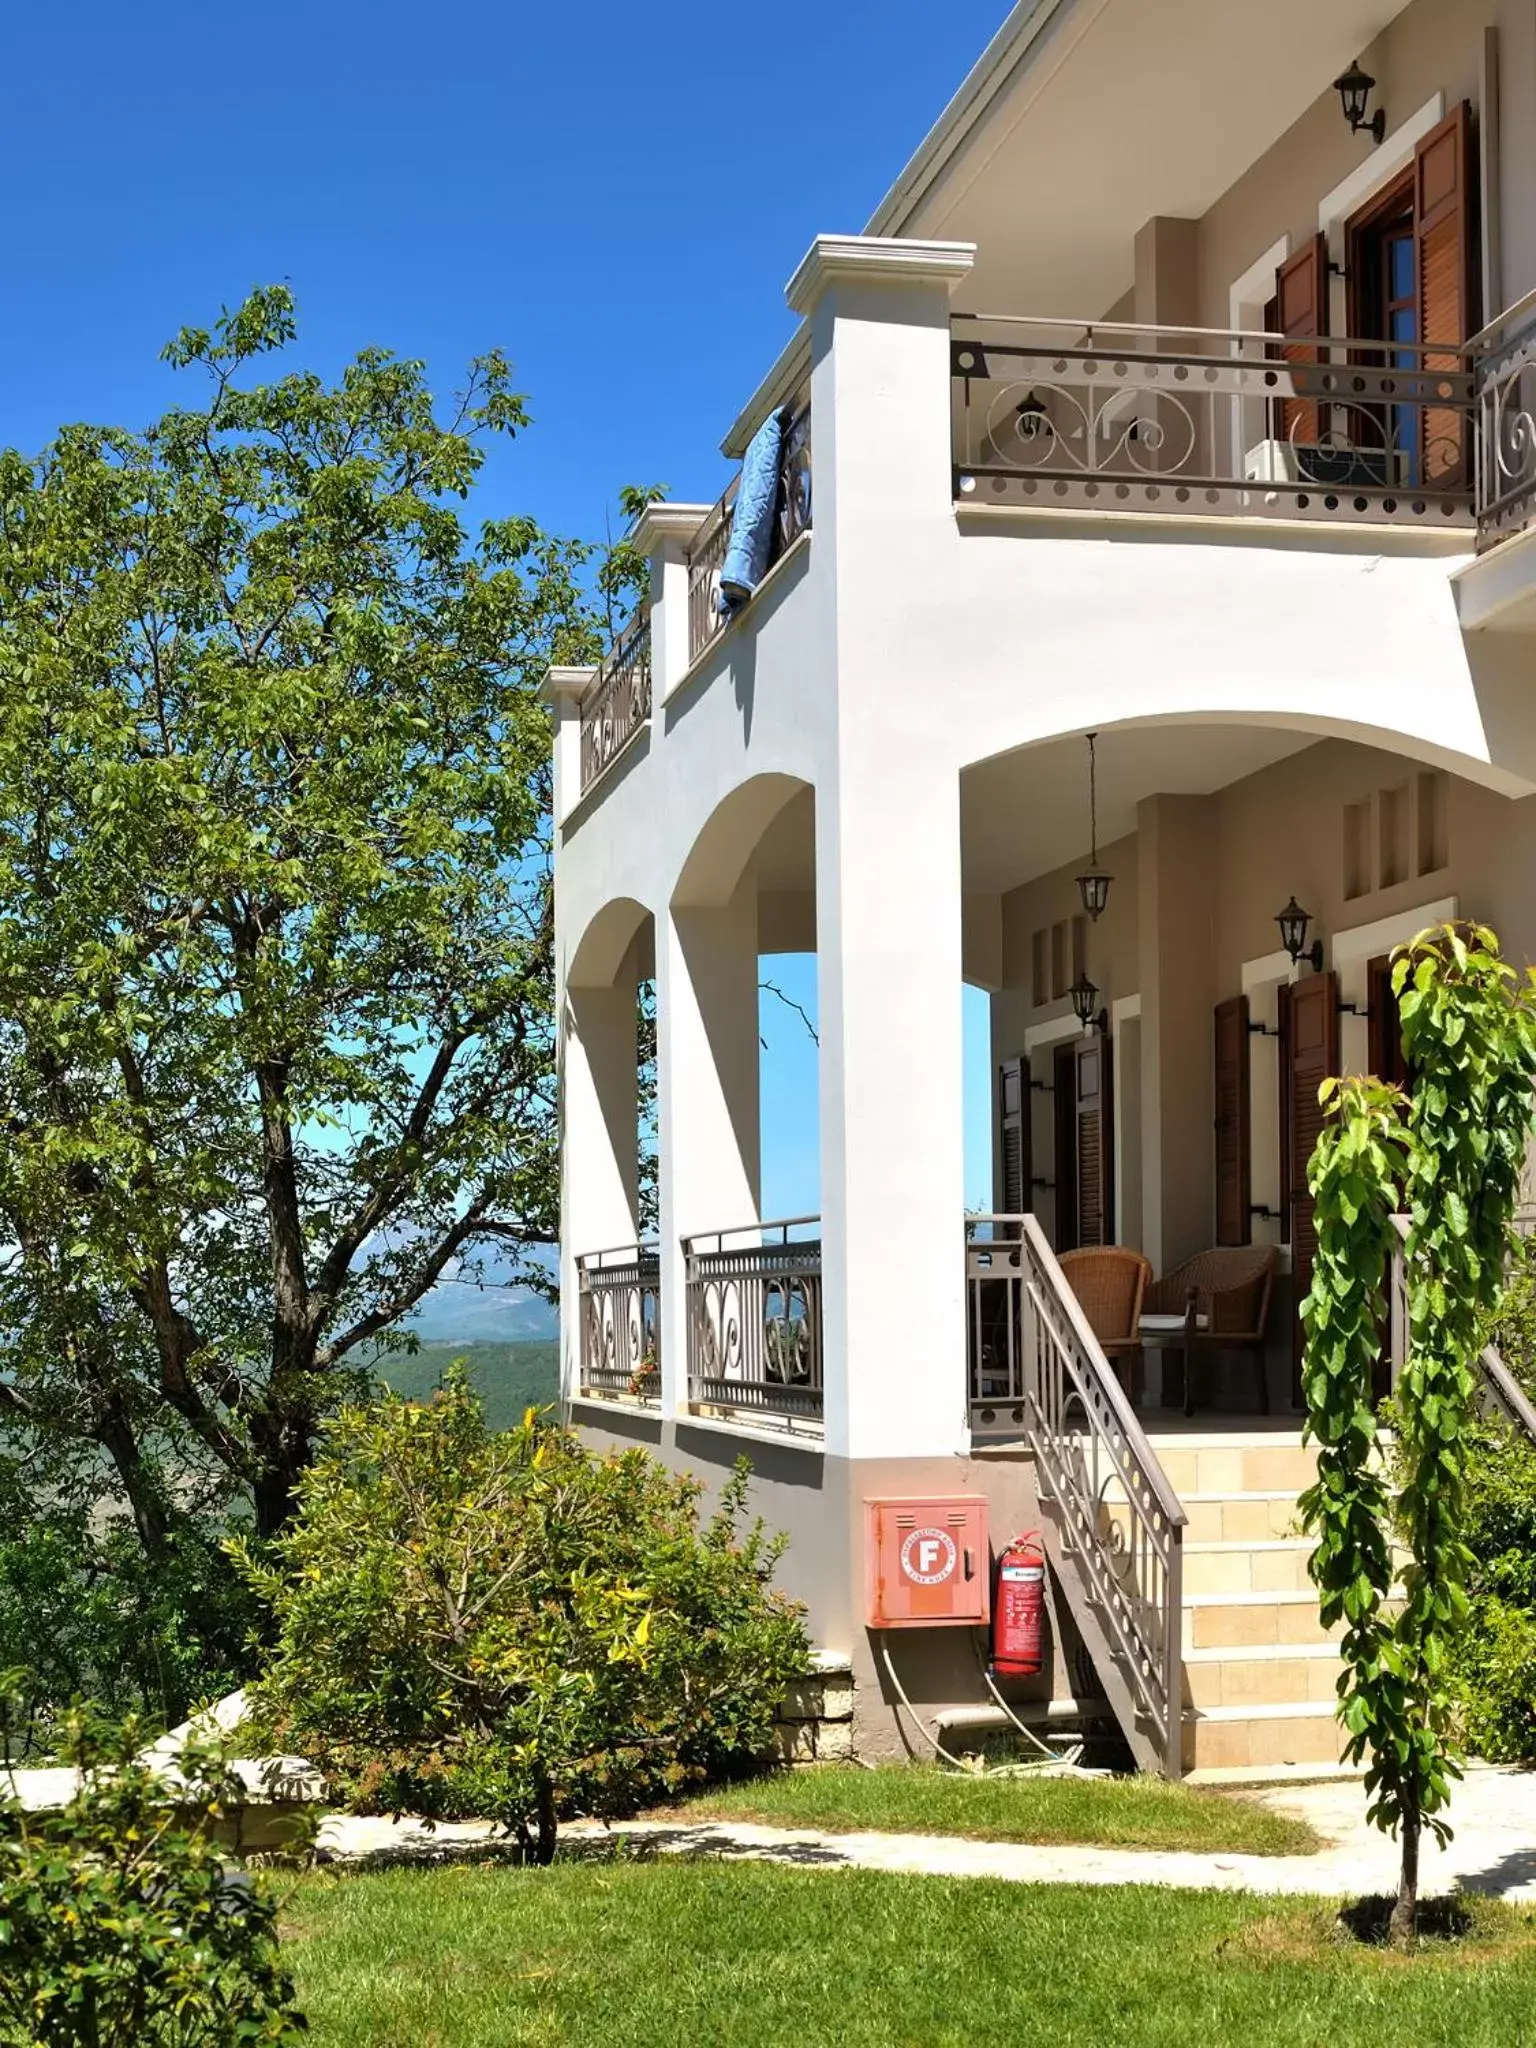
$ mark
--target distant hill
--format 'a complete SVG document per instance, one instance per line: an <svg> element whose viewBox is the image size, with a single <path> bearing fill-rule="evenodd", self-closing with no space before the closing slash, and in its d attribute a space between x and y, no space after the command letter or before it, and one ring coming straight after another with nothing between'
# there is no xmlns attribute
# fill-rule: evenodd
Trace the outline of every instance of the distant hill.
<svg viewBox="0 0 1536 2048"><path fill-rule="evenodd" d="M558 1309L524 1286L497 1284L481 1287L469 1282L452 1280L439 1283L419 1306L408 1324L426 1343L501 1344L554 1340L558 1333Z"/></svg>
<svg viewBox="0 0 1536 2048"><path fill-rule="evenodd" d="M403 1354L385 1355L374 1366L379 1379L396 1393L415 1400L427 1398L449 1366L462 1358L486 1406L488 1422L499 1430L515 1425L529 1406L541 1407L554 1403L558 1396L558 1343L546 1340L494 1343L424 1342L414 1356Z"/></svg>

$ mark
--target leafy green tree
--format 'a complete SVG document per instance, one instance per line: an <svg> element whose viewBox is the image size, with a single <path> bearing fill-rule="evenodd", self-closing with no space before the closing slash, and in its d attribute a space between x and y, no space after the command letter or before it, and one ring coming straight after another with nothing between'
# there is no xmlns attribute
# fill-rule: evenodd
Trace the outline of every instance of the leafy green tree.
<svg viewBox="0 0 1536 2048"><path fill-rule="evenodd" d="M1321 1093L1331 1112L1309 1165L1319 1249L1305 1304L1307 1431L1319 1445L1318 1478L1300 1504L1319 1540L1311 1562L1325 1624L1344 1620L1340 1704L1350 1760L1368 1757L1369 1818L1398 1835L1403 1855L1392 1937L1407 1944L1416 1932L1419 1844L1425 1826L1441 1840L1450 1832L1443 1815L1456 1776L1454 1656L1467 1616L1466 1465L1474 1438L1473 1367L1497 1299L1531 1118L1536 1056L1536 982L1518 979L1487 928L1445 926L1423 933L1397 956L1392 970L1414 1089L1410 1098L1370 1077L1326 1082ZM1391 1496L1370 1389L1385 1325L1383 1289L1399 1207L1407 1209L1408 1348L1395 1392ZM1406 1551L1401 1604L1392 1611L1392 1534Z"/></svg>
<svg viewBox="0 0 1536 2048"><path fill-rule="evenodd" d="M478 359L459 398L438 407L421 364L367 349L331 384L302 371L262 378L265 359L295 336L289 293L273 287L164 352L200 389L142 433L72 425L39 458L0 453L0 1325L0 1421L13 1441L73 1440L108 1462L149 1555L165 1556L185 1497L249 1499L262 1536L284 1524L321 1419L439 1277L498 1248L503 1276L541 1281L556 1217L548 885L549 730L537 687L548 664L596 657L602 605L633 585L637 564L607 562L592 593L587 551L512 517L468 529L460 513L491 437L515 435L528 417L501 355Z"/></svg>
<svg viewBox="0 0 1536 2048"><path fill-rule="evenodd" d="M262 1559L236 1547L249 1579L277 1615L276 1651L250 1697L261 1739L311 1760L362 1810L497 1819L535 1861L551 1859L561 1814L616 1815L694 1780L743 1767L769 1751L777 1705L807 1665L801 1613L770 1587L782 1542L741 1524L747 1471L740 1468L713 1517L700 1524L698 1483L671 1473L641 1449L601 1459L530 1411L520 1428L496 1434L460 1371L426 1407L390 1398L374 1409L344 1409L300 1485L300 1512Z"/></svg>

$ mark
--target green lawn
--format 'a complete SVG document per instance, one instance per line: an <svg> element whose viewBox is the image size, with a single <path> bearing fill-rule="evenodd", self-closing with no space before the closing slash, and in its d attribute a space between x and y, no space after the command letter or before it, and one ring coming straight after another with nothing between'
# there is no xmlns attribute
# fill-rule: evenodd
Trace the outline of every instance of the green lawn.
<svg viewBox="0 0 1536 2048"><path fill-rule="evenodd" d="M1193 1789L1148 1777L1093 1779L974 1778L915 1764L876 1770L829 1766L787 1771L696 1795L677 1808L689 1818L747 1820L788 1827L960 1835L978 1839L1280 1855L1312 1853L1323 1845L1310 1825L1236 1796Z"/></svg>
<svg viewBox="0 0 1536 2048"><path fill-rule="evenodd" d="M1137 1888L1024 1887L992 1882L713 1863L559 1865L547 1872L467 1867L305 1879L284 1916L316 2048L586 2048L704 2047L1031 2048L1375 2048L1410 2040L1416 2048L1507 2048L1536 2039L1536 1940L1529 1915L1485 1902L1466 1941L1429 1947L1408 1961L1340 1939L1329 1908L1316 1903Z"/></svg>

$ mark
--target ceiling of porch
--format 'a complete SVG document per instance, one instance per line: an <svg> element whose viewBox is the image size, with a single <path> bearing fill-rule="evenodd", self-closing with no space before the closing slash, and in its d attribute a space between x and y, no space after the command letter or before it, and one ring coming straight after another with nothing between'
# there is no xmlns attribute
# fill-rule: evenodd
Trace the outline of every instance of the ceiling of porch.
<svg viewBox="0 0 1536 2048"><path fill-rule="evenodd" d="M1132 237L1154 215L1200 218L1330 87L1331 81L1402 11L1407 0L1289 0L1279 11L1213 0L1039 0L1015 13L870 223L869 232L975 240L980 254L962 295L967 311L1022 311L1060 317L1101 316L1132 284Z"/></svg>
<svg viewBox="0 0 1536 2048"><path fill-rule="evenodd" d="M1084 856L1089 846L1089 762L1085 739L1075 737L989 759L965 771L961 777L962 857L965 888L988 893L1008 890ZM1097 740L1098 835L1101 848L1135 831L1137 802L1150 795L1207 795L1317 743L1314 735L1303 732L1235 726L1169 724L1105 732Z"/></svg>

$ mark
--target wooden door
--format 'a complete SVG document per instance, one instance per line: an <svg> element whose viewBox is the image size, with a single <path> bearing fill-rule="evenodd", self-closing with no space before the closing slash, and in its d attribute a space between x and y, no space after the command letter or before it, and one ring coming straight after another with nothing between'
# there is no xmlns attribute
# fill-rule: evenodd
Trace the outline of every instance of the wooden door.
<svg viewBox="0 0 1536 2048"><path fill-rule="evenodd" d="M1402 1031L1397 998L1392 988L1390 955L1381 955L1369 961L1367 969L1367 989L1368 1067L1378 1079L1405 1087L1408 1082L1408 1068L1403 1049Z"/></svg>
<svg viewBox="0 0 1536 2048"><path fill-rule="evenodd" d="M1075 1094L1077 1246L1110 1245L1114 1240L1112 1050L1107 1036L1095 1032L1077 1043L1074 1049Z"/></svg>
<svg viewBox="0 0 1536 2048"><path fill-rule="evenodd" d="M1293 1402L1301 1399L1300 1365L1304 1334L1298 1313L1310 1285L1316 1245L1313 1202L1307 1187L1307 1169L1325 1117L1317 1096L1321 1081L1338 1072L1338 978L1332 971L1310 976L1291 986L1289 1006L1289 1120L1287 1169L1291 1234L1293 1301Z"/></svg>
<svg viewBox="0 0 1536 2048"><path fill-rule="evenodd" d="M1251 1242L1251 1141L1249 1000L1244 994L1217 1005L1214 1022L1215 1182L1216 1242L1220 1245L1243 1245Z"/></svg>

